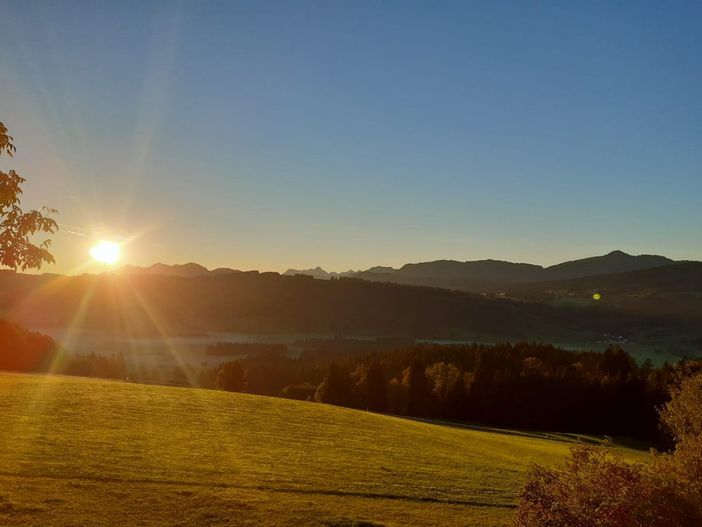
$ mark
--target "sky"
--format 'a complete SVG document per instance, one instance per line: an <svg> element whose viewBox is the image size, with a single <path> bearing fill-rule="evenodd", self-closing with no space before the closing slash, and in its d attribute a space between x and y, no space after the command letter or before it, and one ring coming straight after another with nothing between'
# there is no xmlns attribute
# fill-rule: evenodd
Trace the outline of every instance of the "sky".
<svg viewBox="0 0 702 527"><path fill-rule="evenodd" d="M621 249L631 253L663 254L676 259L702 259L702 2L347 1L143 2L0 0L0 117L16 140L17 156L0 158L0 170L15 169L28 179L22 201L26 209L47 205L59 209L60 230L52 240L56 263L42 270L73 273L90 270L88 248L100 238L123 242L123 263L135 264L198 262L206 266L280 271L318 266L337 271L442 259L470 260L492 258L546 265Z"/></svg>

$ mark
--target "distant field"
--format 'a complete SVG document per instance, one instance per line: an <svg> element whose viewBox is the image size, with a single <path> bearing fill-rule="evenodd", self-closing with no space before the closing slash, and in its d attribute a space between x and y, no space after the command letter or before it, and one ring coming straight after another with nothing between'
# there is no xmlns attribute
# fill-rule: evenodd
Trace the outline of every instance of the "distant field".
<svg viewBox="0 0 702 527"><path fill-rule="evenodd" d="M312 403L205 390L161 387L75 378L0 374L0 525L141 525L305 525L328 526L375 525L508 525L514 513L515 498L529 463L554 464L568 452L570 443L519 435L449 427ZM643 455L622 449L626 456L639 458Z"/></svg>

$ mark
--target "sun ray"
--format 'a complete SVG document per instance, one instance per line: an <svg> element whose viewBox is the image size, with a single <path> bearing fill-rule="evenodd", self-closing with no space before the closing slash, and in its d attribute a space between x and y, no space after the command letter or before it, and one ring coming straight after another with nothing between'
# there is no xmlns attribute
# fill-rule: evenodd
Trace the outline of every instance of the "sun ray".
<svg viewBox="0 0 702 527"><path fill-rule="evenodd" d="M159 315L142 295L140 291L131 284L128 277L124 277L131 293L138 303L144 313L146 314L154 328L159 334L162 341L171 355L186 377L187 382L192 386L197 386L197 379L191 375L189 364L184 361L181 356L170 335L170 331Z"/></svg>
<svg viewBox="0 0 702 527"><path fill-rule="evenodd" d="M93 280L85 293L84 293L68 327L67 333L58 341L58 348L46 370L46 374L51 375L57 372L57 367L60 363L63 357L63 353L70 348L72 342L73 336L78 330L87 311L95 291L96 281ZM36 389L35 396L26 400L25 403L28 409L26 415L42 415L46 410L40 409L40 405L47 406L51 404L52 398L50 392L54 384L50 382L40 384L41 388ZM25 452L29 451L35 443L34 440L26 442L24 445L16 445L16 448L24 448ZM36 428L34 439L38 439L43 433L41 427ZM6 426L11 427L10 422ZM17 423L19 426L23 423Z"/></svg>
<svg viewBox="0 0 702 527"><path fill-rule="evenodd" d="M191 371L190 364L184 361L177 347L171 337L170 332L166 324L162 321L160 316L138 289L131 282L129 276L122 276L123 281L122 284L127 286L128 290L138 302L141 308L158 332L162 341L166 346L167 350L173 358L176 364L185 376L187 382L193 389L193 395L200 403L200 411L204 414L212 415L216 413L215 409L209 405L203 391L199 390L198 378L194 371Z"/></svg>

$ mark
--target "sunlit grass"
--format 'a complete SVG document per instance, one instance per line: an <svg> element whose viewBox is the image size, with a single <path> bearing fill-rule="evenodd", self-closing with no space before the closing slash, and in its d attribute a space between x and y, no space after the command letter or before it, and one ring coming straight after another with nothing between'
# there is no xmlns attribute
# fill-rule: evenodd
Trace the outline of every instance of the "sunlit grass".
<svg viewBox="0 0 702 527"><path fill-rule="evenodd" d="M502 525L511 521L515 498L530 461L552 465L568 452L569 443L499 433L458 429L324 405L241 394L59 377L0 374L0 524L45 525L352 525L351 521L366 521L384 525ZM43 404L29 407L23 402L40 397Z"/></svg>

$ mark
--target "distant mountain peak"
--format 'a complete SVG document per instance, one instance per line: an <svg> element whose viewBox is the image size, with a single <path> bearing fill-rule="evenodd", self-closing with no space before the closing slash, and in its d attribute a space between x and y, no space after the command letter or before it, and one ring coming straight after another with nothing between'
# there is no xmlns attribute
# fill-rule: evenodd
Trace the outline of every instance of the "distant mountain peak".
<svg viewBox="0 0 702 527"><path fill-rule="evenodd" d="M146 267L142 267L125 265L116 271L121 274L140 275L152 275L175 276L187 277L211 275L218 275L236 273L242 272L227 268L218 268L211 271L205 267L194 262L190 262L183 264L176 264L170 265L158 262Z"/></svg>
<svg viewBox="0 0 702 527"><path fill-rule="evenodd" d="M328 280L332 278L336 278L355 274L355 271L350 270L346 272L336 273L338 272L328 272L319 266L309 269L287 269L283 274L288 276L303 275L311 276L317 279Z"/></svg>
<svg viewBox="0 0 702 527"><path fill-rule="evenodd" d="M591 257L557 264L546 268L545 280L561 280L579 278L590 276L634 271L674 264L674 260L658 255L631 255L620 250L615 250L604 255Z"/></svg>
<svg viewBox="0 0 702 527"><path fill-rule="evenodd" d="M375 266L370 268L366 271L364 272L373 273L392 273L396 271L397 270L393 268L388 266Z"/></svg>

